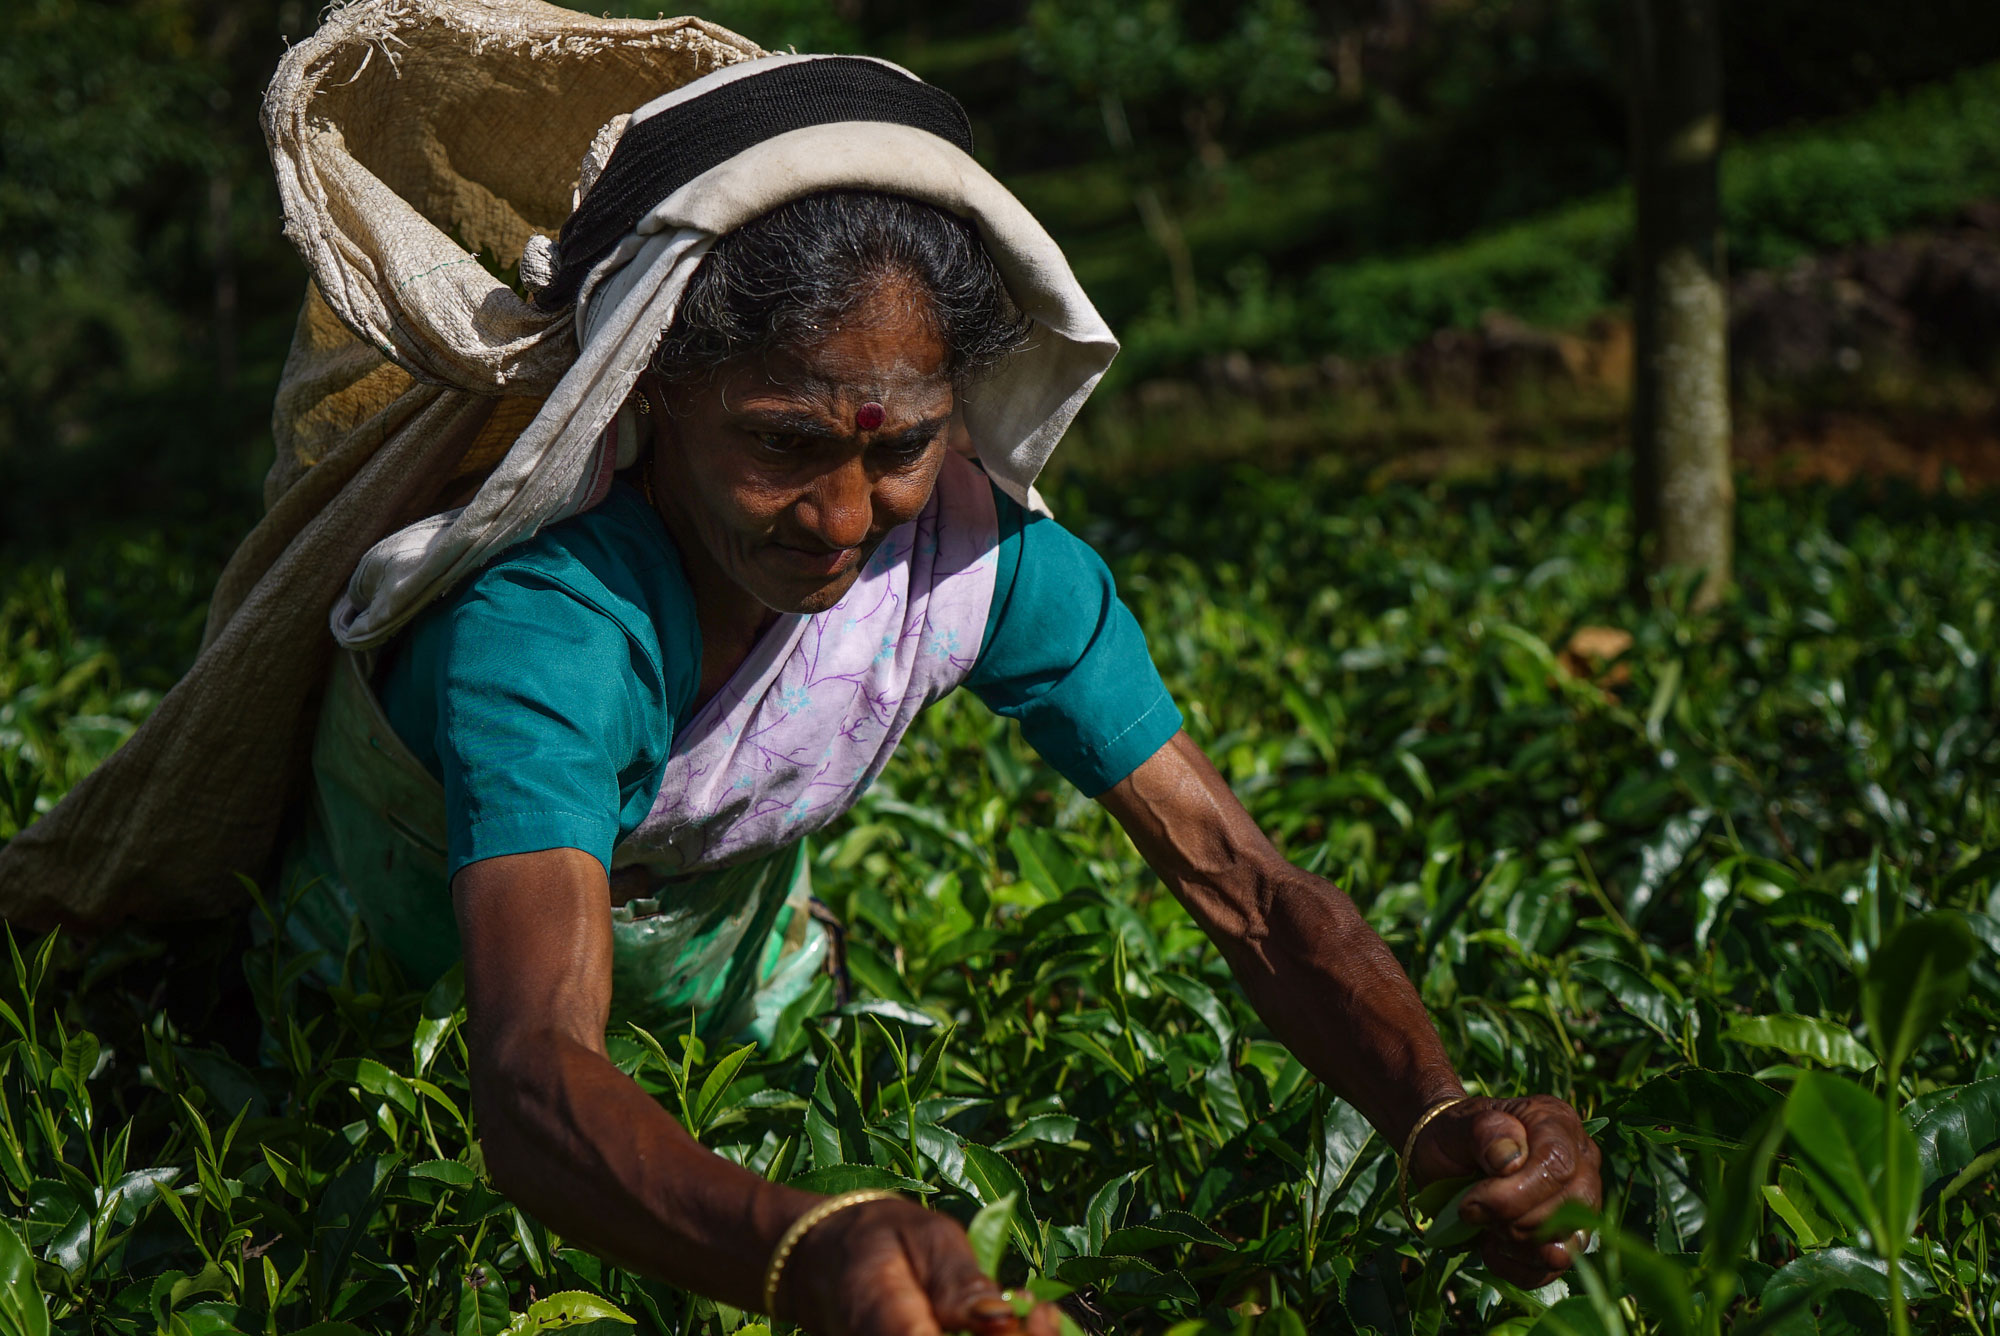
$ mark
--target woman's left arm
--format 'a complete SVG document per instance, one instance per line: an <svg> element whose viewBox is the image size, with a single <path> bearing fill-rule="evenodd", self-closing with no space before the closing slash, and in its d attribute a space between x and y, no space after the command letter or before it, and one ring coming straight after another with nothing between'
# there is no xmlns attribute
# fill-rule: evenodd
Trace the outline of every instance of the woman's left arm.
<svg viewBox="0 0 2000 1336"><path fill-rule="evenodd" d="M1396 1150L1427 1108L1466 1093L1414 988L1387 947L1342 890L1290 865L1263 834L1203 753L1182 731L1098 800L1120 821L1139 851L1218 946L1261 1017L1309 1070L1362 1112ZM1572 1263L1568 1244L1544 1240L1546 1222L1566 1200L1600 1204L1599 1153L1571 1106L1549 1095L1514 1099L1475 1098L1452 1107L1426 1124L1409 1167L1413 1185L1450 1177L1485 1176L1460 1206L1466 1219L1485 1226L1485 1260L1500 1274L1522 1285L1540 1285Z"/></svg>

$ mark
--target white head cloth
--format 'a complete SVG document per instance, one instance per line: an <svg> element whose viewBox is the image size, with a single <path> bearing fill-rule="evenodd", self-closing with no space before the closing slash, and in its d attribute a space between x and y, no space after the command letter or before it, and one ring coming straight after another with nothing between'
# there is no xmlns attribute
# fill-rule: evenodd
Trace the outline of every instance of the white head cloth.
<svg viewBox="0 0 2000 1336"><path fill-rule="evenodd" d="M1079 285L1059 247L1012 194L956 145L923 130L888 122L852 121L810 126L766 139L693 178L640 217L635 227L587 277L576 303L578 358L468 505L419 522L381 541L364 556L332 615L333 637L351 650L380 646L430 602L508 547L599 500L616 451L605 430L648 362L696 268L715 239L789 201L827 189L869 189L906 196L948 209L974 222L1016 303L1033 324L1026 345L969 388L960 401L966 431L987 473L1007 493L1026 504L1036 477L1118 350L1118 343ZM639 108L630 124L779 64L822 58L781 54L731 65Z"/></svg>

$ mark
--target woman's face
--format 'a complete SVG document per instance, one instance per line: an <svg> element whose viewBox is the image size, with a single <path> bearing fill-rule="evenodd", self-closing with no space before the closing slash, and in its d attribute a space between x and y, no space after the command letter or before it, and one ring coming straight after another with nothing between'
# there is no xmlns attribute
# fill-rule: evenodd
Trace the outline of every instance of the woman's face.
<svg viewBox="0 0 2000 1336"><path fill-rule="evenodd" d="M888 277L843 320L810 346L726 366L714 379L692 386L647 387L658 429L653 478L655 501L687 560L742 590L767 608L782 612L819 612L839 602L886 533L916 516L929 499L942 461L955 394L946 372L946 351L907 280ZM861 411L868 404L881 405L879 424L867 426L875 414Z"/></svg>

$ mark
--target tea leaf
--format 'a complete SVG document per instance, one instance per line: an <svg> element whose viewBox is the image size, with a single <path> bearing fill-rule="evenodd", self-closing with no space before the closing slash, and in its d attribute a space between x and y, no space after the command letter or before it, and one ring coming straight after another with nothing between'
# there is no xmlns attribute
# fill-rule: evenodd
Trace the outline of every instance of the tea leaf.
<svg viewBox="0 0 2000 1336"><path fill-rule="evenodd" d="M1799 1076L1784 1109L1785 1129L1798 1149L1816 1189L1838 1202L1850 1218L1865 1227L1878 1250L1895 1247L1913 1229L1920 1190L1916 1140L1898 1112L1886 1117L1881 1101L1847 1080L1821 1072ZM1892 1161L1894 1165L1895 1196L1887 1196Z"/></svg>
<svg viewBox="0 0 2000 1336"><path fill-rule="evenodd" d="M967 1235L975 1259L986 1276L997 1279L1017 1199L1012 1193L982 1208L967 1227Z"/></svg>
<svg viewBox="0 0 2000 1336"><path fill-rule="evenodd" d="M600 1297L583 1291L562 1291L528 1304L526 1315L536 1320L543 1329L551 1330L598 1321L610 1321L634 1326L635 1320L615 1305Z"/></svg>
<svg viewBox="0 0 2000 1336"><path fill-rule="evenodd" d="M1966 1085L1941 1088L1911 1101L1904 1111L1916 1139L1921 1180L1925 1187L1925 1202L1933 1198L1947 1181L2000 1141L2000 1077L1990 1077Z"/></svg>
<svg viewBox="0 0 2000 1336"><path fill-rule="evenodd" d="M1887 1263L1879 1257L1852 1247L1835 1247L1808 1252L1784 1265L1766 1282L1759 1296L1760 1307L1768 1312L1804 1296L1810 1299L1836 1289L1852 1289L1882 1304L1888 1297ZM1902 1263L1905 1294L1921 1294L1930 1287L1928 1278L1919 1267Z"/></svg>
<svg viewBox="0 0 2000 1336"><path fill-rule="evenodd" d="M704 1081L694 1104L694 1125L689 1131L698 1136L709 1124L713 1116L721 1111L720 1105L734 1079L745 1063L757 1051L757 1045L753 1043L739 1047L719 1060Z"/></svg>
<svg viewBox="0 0 2000 1336"><path fill-rule="evenodd" d="M1941 912L1906 921L1872 956L1863 980L1862 1005L1871 1040L1891 1074L1899 1072L1914 1049L1959 1003L1970 984L1968 967L1978 951L1977 941L1959 917Z"/></svg>
<svg viewBox="0 0 2000 1336"><path fill-rule="evenodd" d="M936 1190L921 1182L872 1164L847 1164L841 1163L815 1167L791 1178L790 1185L801 1190L832 1195L866 1189L885 1189L926 1195Z"/></svg>
<svg viewBox="0 0 2000 1336"><path fill-rule="evenodd" d="M1005 1138L993 1146L996 1151L1008 1151L1039 1142L1066 1145L1077 1138L1079 1124L1076 1118L1066 1115L1043 1114L1026 1120Z"/></svg>
<svg viewBox="0 0 2000 1336"><path fill-rule="evenodd" d="M46 1298L36 1280L33 1257L9 1222L0 1219L0 1332L7 1336L49 1336L50 1322Z"/></svg>
<svg viewBox="0 0 2000 1336"><path fill-rule="evenodd" d="M1796 1057L1808 1057L1826 1066L1865 1072L1876 1065L1876 1060L1844 1026L1815 1018L1792 1015L1769 1015L1738 1018L1730 1022L1725 1036L1738 1043L1774 1048Z"/></svg>

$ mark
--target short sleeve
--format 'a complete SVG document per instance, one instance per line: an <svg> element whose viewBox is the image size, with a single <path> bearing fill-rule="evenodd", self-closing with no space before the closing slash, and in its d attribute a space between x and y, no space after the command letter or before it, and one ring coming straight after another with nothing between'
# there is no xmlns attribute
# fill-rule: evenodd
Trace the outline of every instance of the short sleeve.
<svg viewBox="0 0 2000 1336"><path fill-rule="evenodd" d="M1118 596L1110 570L1089 546L1047 516L1034 516L996 490L1000 527L1000 564L983 652L966 684L991 710L1018 721L1025 738L1049 764L1086 794L1098 796L1126 777L1179 731L1183 722L1154 665L1137 622Z"/></svg>
<svg viewBox="0 0 2000 1336"><path fill-rule="evenodd" d="M492 568L445 613L435 663L436 758L445 790L451 876L468 863L502 855L565 847L581 849L608 865L622 827L637 820L623 808L650 801L671 733L659 667L618 621L535 570Z"/></svg>

